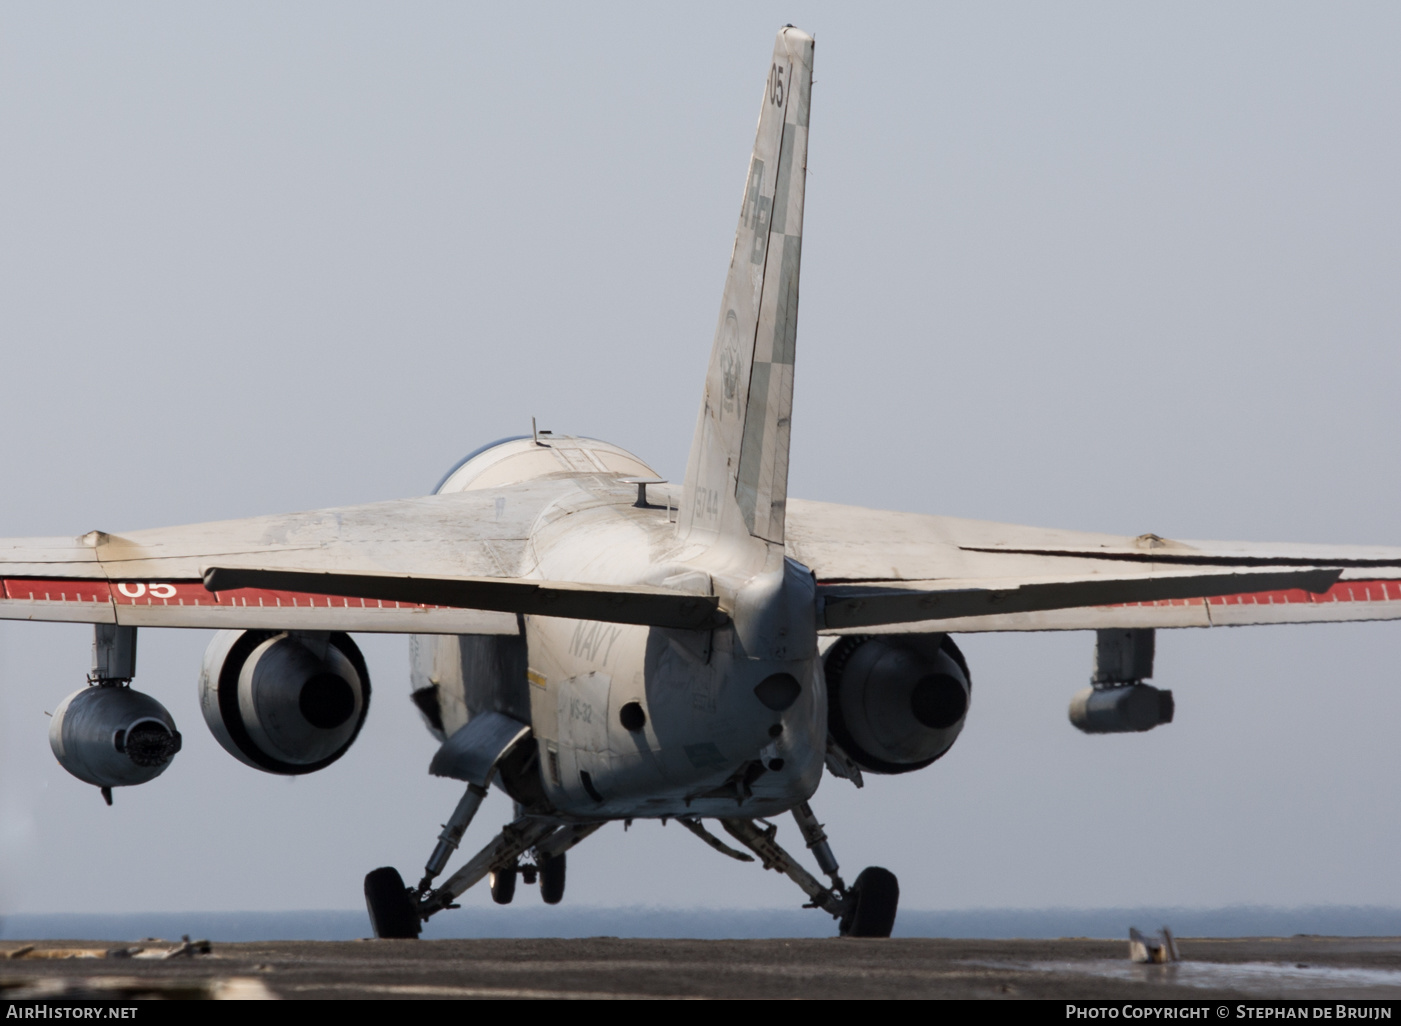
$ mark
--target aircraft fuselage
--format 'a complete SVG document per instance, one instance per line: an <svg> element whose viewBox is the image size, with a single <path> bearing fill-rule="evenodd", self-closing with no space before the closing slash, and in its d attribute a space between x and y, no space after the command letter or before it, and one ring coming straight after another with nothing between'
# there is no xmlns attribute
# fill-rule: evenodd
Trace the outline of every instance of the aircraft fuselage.
<svg viewBox="0 0 1401 1026"><path fill-rule="evenodd" d="M816 640L815 599L810 572L767 543L739 544L677 538L674 491L654 485L646 508L635 505L635 489L603 476L560 476L558 494L535 513L520 554L522 576L600 584L645 584L720 595L722 608L749 614L713 630L693 631L541 616L521 616L519 636L418 638L415 645L416 676L435 682L448 735L484 707L528 720L537 747L539 784L554 814L580 818L769 816L810 798L821 778L825 752L827 709ZM555 444L589 445L585 440L559 439Z"/></svg>

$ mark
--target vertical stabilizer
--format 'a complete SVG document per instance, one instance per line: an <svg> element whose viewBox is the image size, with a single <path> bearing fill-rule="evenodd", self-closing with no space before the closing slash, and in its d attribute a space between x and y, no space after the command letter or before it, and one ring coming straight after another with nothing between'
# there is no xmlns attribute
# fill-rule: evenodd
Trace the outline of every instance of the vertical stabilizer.
<svg viewBox="0 0 1401 1026"><path fill-rule="evenodd" d="M740 219L707 374L703 403L689 458L679 522L682 535L745 534L779 544L783 543L798 301L798 291L813 49L811 36L787 26L779 31L767 79L755 145L744 190Z"/></svg>

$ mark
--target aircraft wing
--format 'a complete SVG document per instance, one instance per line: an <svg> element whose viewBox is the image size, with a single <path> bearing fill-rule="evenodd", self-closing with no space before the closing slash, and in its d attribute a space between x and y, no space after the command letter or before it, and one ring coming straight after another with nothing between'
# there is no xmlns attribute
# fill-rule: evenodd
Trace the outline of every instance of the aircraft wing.
<svg viewBox="0 0 1401 1026"><path fill-rule="evenodd" d="M1401 618L1401 548L1178 541L1147 535L1132 537L1064 531L790 499L787 514L789 555L813 569L824 601L823 633L957 632L1210 626Z"/></svg>
<svg viewBox="0 0 1401 1026"><path fill-rule="evenodd" d="M130 532L118 536L95 531L80 538L0 539L0 618L177 627L290 629L432 633L517 634L519 612L684 627L710 626L723 621L714 599L657 587L591 585L537 580L528 535L542 509L559 495L559 483L533 481L505 487L298 513ZM386 593L383 580L396 580L394 595Z"/></svg>

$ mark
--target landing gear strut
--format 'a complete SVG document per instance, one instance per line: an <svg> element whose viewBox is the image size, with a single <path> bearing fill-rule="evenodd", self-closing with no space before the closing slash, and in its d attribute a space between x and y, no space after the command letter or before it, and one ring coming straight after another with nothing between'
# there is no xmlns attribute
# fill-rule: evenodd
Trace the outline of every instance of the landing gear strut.
<svg viewBox="0 0 1401 1026"><path fill-rule="evenodd" d="M432 881L444 866L467 824L456 830L457 812L445 829L418 889L406 888L398 871L390 866L374 870L365 878L365 896L376 938L415 938L421 933L421 922L446 909L457 908L454 900L490 874L493 899L504 905L513 898L517 873L526 880L539 879L543 900L556 905L564 896L565 852L600 828L604 822L564 824L552 818L523 815L503 828L501 832L440 886L432 888ZM534 864L521 865L520 858L533 852Z"/></svg>
<svg viewBox="0 0 1401 1026"><path fill-rule="evenodd" d="M838 920L840 935L856 937L889 937L893 928L898 904L898 883L894 875L882 867L870 867L862 871L849 889L842 880L837 862L822 827L806 801L793 808L792 813L806 844L829 883L825 887L776 842L777 825L749 819L732 818L720 820L724 830L756 855L765 869L772 869L789 876L811 899L805 907L820 908Z"/></svg>

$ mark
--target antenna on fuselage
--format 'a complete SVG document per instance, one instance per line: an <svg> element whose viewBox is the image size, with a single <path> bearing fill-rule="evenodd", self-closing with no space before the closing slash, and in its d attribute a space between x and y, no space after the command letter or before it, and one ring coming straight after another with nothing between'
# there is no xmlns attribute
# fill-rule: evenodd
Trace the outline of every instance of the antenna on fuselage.
<svg viewBox="0 0 1401 1026"><path fill-rule="evenodd" d="M537 428L536 418L532 415L532 434L534 442L537 446L546 447L550 447L548 444L540 440L540 435L552 435L552 431L546 430L541 430Z"/></svg>
<svg viewBox="0 0 1401 1026"><path fill-rule="evenodd" d="M637 488L637 499L633 504L634 508L651 509L667 509L669 521L670 502L669 497L665 506L653 504L648 501L646 489L649 484L663 484L667 483L665 479L654 477L626 477L621 479L624 484L635 484Z"/></svg>

